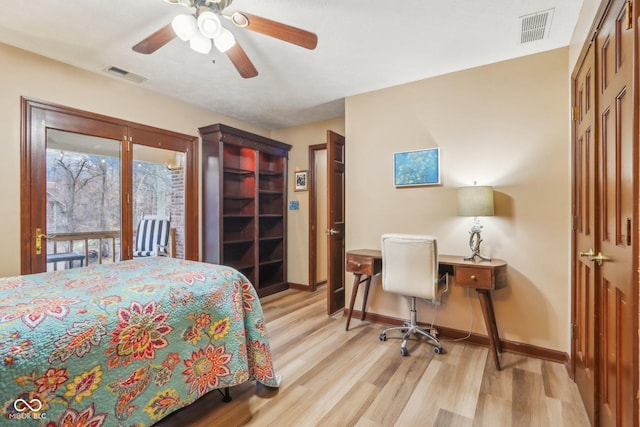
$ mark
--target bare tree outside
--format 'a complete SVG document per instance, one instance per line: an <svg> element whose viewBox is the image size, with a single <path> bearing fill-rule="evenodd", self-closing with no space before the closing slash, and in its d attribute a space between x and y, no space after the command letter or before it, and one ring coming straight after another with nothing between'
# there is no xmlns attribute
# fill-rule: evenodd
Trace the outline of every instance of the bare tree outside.
<svg viewBox="0 0 640 427"><path fill-rule="evenodd" d="M134 219L133 223L135 227L142 215L159 215L169 217L171 203L171 176L168 169L165 165L157 163L140 161L134 163L133 177L134 195Z"/></svg>
<svg viewBox="0 0 640 427"><path fill-rule="evenodd" d="M54 210L48 225L49 233L92 231L111 231L120 229L120 179L119 174L120 162L117 158L54 150L47 150L47 198L48 206Z"/></svg>
<svg viewBox="0 0 640 427"><path fill-rule="evenodd" d="M48 186L47 201L54 210L54 220L48 228L48 232L112 231L120 229L120 179L119 175L120 161L116 158L63 151L47 150L47 176ZM171 177L165 165L155 163L138 161L135 165L133 174L134 190L134 224L140 214L149 214L169 215L170 197Z"/></svg>
<svg viewBox="0 0 640 427"><path fill-rule="evenodd" d="M115 157L52 149L47 149L47 233L82 233L119 231L121 210L120 159ZM133 196L134 228L142 214L169 215L171 203L171 174L165 165L151 162L135 161L133 174L134 190ZM69 243L58 243L48 252L85 252L84 241L74 241L72 248ZM89 242L89 260L96 258L98 242ZM110 256L109 242L102 242L102 256ZM119 248L119 237L116 244Z"/></svg>

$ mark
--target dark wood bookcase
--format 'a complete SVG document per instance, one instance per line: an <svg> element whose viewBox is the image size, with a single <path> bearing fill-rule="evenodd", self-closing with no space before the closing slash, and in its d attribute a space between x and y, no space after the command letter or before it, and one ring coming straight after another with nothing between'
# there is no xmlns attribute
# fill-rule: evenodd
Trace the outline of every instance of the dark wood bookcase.
<svg viewBox="0 0 640 427"><path fill-rule="evenodd" d="M290 145L221 124L214 124L199 129L202 139L202 254L204 262L228 265L242 272L252 283L261 297L288 289L286 249L287 163Z"/></svg>

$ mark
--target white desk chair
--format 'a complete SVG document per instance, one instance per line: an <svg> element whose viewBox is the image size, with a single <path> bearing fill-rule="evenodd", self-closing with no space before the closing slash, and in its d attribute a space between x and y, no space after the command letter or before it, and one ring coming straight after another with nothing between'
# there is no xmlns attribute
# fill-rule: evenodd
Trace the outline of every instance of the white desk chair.
<svg viewBox="0 0 640 427"><path fill-rule="evenodd" d="M433 236L425 235L391 234L383 234L382 239L382 286L384 291L411 297L410 321L401 326L387 328L379 335L380 341L386 341L387 332L393 330L399 330L404 333L401 348L401 356L409 355L406 345L412 334L426 337L435 345L434 352L438 354L443 352L435 330L417 327L416 298L422 298L439 305L441 295L448 289L448 276L438 277L437 239Z"/></svg>

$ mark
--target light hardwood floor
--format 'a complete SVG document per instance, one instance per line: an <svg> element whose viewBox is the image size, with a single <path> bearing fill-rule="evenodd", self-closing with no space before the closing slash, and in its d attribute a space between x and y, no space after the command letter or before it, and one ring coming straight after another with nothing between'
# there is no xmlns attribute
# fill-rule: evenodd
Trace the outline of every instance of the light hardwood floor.
<svg viewBox="0 0 640 427"><path fill-rule="evenodd" d="M313 293L290 290L262 300L275 368L282 377L281 387L276 391L250 383L231 388L233 402L223 404L219 393L211 392L190 406L175 413L158 423L157 427L268 426L343 426L378 427L382 426L495 427L513 426L576 427L590 426L575 384L571 381L563 365L508 353L501 355L502 371L496 371L487 348L442 339L445 354L435 355L432 346L425 341L413 341L409 343L410 356L402 357L399 350L400 340L390 338L385 343L378 340L382 325L352 320L350 331L344 331L345 318L341 316L328 317L325 313L325 288Z"/></svg>

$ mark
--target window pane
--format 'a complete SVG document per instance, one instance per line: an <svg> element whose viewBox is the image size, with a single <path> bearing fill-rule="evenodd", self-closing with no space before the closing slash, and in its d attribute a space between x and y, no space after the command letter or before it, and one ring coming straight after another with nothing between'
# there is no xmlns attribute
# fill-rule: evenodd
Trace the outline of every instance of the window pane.
<svg viewBox="0 0 640 427"><path fill-rule="evenodd" d="M84 135L51 129L47 129L47 172L47 235L55 236L47 239L48 270L76 267L93 263L114 262L120 259L121 200L120 166L120 141Z"/></svg>
<svg viewBox="0 0 640 427"><path fill-rule="evenodd" d="M139 222L143 217L151 215L168 218L171 224L171 228L175 230L175 257L184 259L185 189L185 153L135 144L133 144L133 168L132 175L133 197L133 213L134 235L136 233Z"/></svg>

